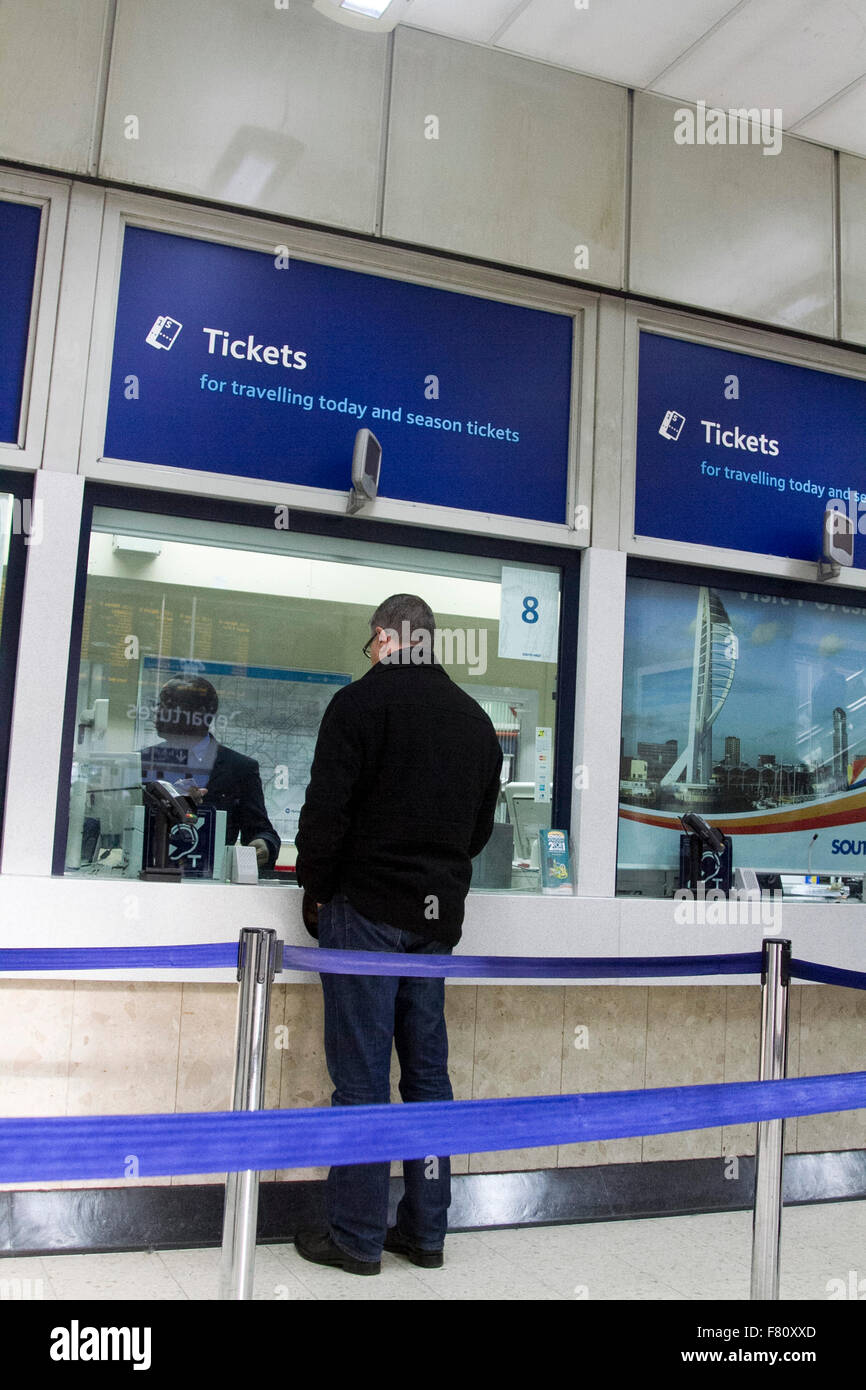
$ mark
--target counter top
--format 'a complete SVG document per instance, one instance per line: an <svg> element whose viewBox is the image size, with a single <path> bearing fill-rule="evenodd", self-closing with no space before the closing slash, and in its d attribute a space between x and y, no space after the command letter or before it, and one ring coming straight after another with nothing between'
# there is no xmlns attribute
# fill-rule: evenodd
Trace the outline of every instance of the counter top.
<svg viewBox="0 0 866 1390"><path fill-rule="evenodd" d="M847 903L783 903L761 920L757 904L740 904L738 925L683 925L681 905L669 900L635 898L543 897L524 893L470 893L462 939L455 954L607 957L730 953L759 950L763 936L790 937L795 957L866 972L866 905ZM288 945L314 945L301 920L301 890L283 885L169 884L0 875L0 945L7 947L162 945L237 941L242 926L272 928ZM114 979L215 982L235 980L231 969L123 969L114 970L0 972L0 978ZM662 977L660 985L753 983L754 976ZM545 984L545 980L472 979L467 984ZM285 984L314 980L316 976L288 970L277 978ZM620 983L652 983L644 979Z"/></svg>

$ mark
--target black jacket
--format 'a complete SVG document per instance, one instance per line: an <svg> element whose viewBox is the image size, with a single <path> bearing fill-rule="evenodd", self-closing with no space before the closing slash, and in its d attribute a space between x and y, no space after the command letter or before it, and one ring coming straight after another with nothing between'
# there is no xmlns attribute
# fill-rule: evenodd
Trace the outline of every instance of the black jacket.
<svg viewBox="0 0 866 1390"><path fill-rule="evenodd" d="M256 838L263 838L269 849L268 869L273 868L281 846L281 840L269 819L265 805L258 763L253 759L218 743L216 756L208 777L206 792L201 804L227 812L226 845L234 844L239 838L243 845ZM178 773L177 749L171 749L169 744L165 743L142 749L140 753L142 772L160 776L164 771L173 777Z"/></svg>
<svg viewBox="0 0 866 1390"><path fill-rule="evenodd" d="M479 853L491 835L499 789L502 752L491 721L475 700L459 689L440 665L388 664L379 661L363 677L335 694L323 717L296 839L298 881L314 899L324 903L341 891L362 916L454 945L459 941L471 876L471 858Z"/></svg>

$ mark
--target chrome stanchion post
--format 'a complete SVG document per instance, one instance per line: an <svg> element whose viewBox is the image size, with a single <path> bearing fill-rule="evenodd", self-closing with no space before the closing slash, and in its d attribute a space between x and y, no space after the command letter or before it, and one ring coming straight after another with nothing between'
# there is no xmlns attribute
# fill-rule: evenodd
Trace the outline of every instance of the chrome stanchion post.
<svg viewBox="0 0 866 1390"><path fill-rule="evenodd" d="M758 1122L756 1154L751 1283L751 1299L756 1300L777 1300L779 1296L779 1260L781 1229L784 1144L784 1118ZM787 1059L788 989L790 972L791 944L789 940L765 938L762 945L762 1021L759 1080L780 1080L786 1077Z"/></svg>
<svg viewBox="0 0 866 1390"><path fill-rule="evenodd" d="M265 1084L270 989L276 967L276 936L274 930L251 928L240 932L238 964L239 997L232 1110L253 1111L263 1108ZM259 1179L258 1170L227 1173L222 1244L220 1298L224 1300L247 1300L251 1298L255 1259Z"/></svg>

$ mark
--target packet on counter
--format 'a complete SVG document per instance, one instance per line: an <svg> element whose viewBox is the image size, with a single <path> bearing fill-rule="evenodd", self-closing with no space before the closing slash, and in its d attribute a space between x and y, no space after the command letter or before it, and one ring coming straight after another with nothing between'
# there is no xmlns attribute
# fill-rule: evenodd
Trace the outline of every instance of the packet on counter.
<svg viewBox="0 0 866 1390"><path fill-rule="evenodd" d="M565 895L573 895L568 837L564 831L552 829L540 829L539 834L539 845L542 893L546 894Z"/></svg>

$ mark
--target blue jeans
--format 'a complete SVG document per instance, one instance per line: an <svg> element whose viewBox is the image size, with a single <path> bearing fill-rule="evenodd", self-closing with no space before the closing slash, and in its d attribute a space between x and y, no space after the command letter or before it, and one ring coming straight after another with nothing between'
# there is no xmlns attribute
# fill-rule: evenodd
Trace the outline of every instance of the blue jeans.
<svg viewBox="0 0 866 1390"><path fill-rule="evenodd" d="M390 1102L390 1065L392 1040L396 1046L401 1072L399 1087L403 1102L441 1101L454 1099L447 1068L448 1045L444 1013L444 979L407 978L323 974L325 1053L333 1086L332 1105L386 1104ZM354 1258L378 1262L387 1228L390 1164L332 1166L327 1179L327 1211L332 1240ZM423 1250L442 1250L451 1195L449 1157L431 1157L403 1161L404 1194L397 1208L396 1227L401 1236ZM319 946L328 949L450 954L451 946L361 916L341 894L319 909Z"/></svg>

